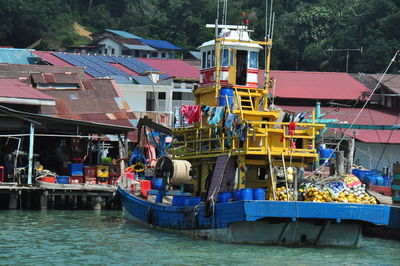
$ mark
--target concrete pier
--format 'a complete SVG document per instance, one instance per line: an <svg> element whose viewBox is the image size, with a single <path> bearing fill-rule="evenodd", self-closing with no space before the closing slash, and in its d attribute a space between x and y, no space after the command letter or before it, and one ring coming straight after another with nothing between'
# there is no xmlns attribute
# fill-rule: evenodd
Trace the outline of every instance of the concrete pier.
<svg viewBox="0 0 400 266"><path fill-rule="evenodd" d="M118 209L122 209L122 208L119 202L113 199L116 191L116 186L106 185L72 184L55 184L53 183L39 184L28 186L20 186L15 183L0 183L0 192L1 198L0 205L0 209L19 210L44 210L51 209L86 210L84 209L93 210Z"/></svg>

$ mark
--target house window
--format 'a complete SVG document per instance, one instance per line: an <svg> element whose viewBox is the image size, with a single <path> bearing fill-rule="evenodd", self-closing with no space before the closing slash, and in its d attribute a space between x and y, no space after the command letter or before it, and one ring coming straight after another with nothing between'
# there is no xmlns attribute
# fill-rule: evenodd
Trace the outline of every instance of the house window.
<svg viewBox="0 0 400 266"><path fill-rule="evenodd" d="M124 55L130 55L130 50L123 49L125 50L122 50L121 54Z"/></svg>
<svg viewBox="0 0 400 266"><path fill-rule="evenodd" d="M114 55L115 53L115 49L113 47L111 50L111 54Z"/></svg>
<svg viewBox="0 0 400 266"><path fill-rule="evenodd" d="M146 92L146 111L155 111L155 99L154 92Z"/></svg>
<svg viewBox="0 0 400 266"><path fill-rule="evenodd" d="M135 50L134 54L136 54L133 56L138 57L140 56L140 54L139 50Z"/></svg>
<svg viewBox="0 0 400 266"><path fill-rule="evenodd" d="M249 68L256 69L258 69L258 52L250 52L249 63Z"/></svg>
<svg viewBox="0 0 400 266"><path fill-rule="evenodd" d="M158 99L161 100L165 100L166 98L166 92L158 92Z"/></svg>
<svg viewBox="0 0 400 266"><path fill-rule="evenodd" d="M202 69L205 69L206 67L206 52L203 52L202 55Z"/></svg>
<svg viewBox="0 0 400 266"><path fill-rule="evenodd" d="M162 52L161 55L162 58L165 58L166 57L166 53L164 52Z"/></svg>
<svg viewBox="0 0 400 266"><path fill-rule="evenodd" d="M223 54L222 62L222 66L227 67L228 65L228 57L229 53L227 49L224 49Z"/></svg>
<svg viewBox="0 0 400 266"><path fill-rule="evenodd" d="M152 58L157 58L158 57L158 53L156 52L152 52L151 55Z"/></svg>
<svg viewBox="0 0 400 266"><path fill-rule="evenodd" d="M169 58L172 59L174 58L174 53L172 52L167 53L169 54Z"/></svg>
<svg viewBox="0 0 400 266"><path fill-rule="evenodd" d="M104 49L104 54L107 55L108 54L108 50L106 49Z"/></svg>
<svg viewBox="0 0 400 266"><path fill-rule="evenodd" d="M102 54L102 50L99 50L99 54Z"/></svg>
<svg viewBox="0 0 400 266"><path fill-rule="evenodd" d="M173 100L182 100L182 92L173 92Z"/></svg>

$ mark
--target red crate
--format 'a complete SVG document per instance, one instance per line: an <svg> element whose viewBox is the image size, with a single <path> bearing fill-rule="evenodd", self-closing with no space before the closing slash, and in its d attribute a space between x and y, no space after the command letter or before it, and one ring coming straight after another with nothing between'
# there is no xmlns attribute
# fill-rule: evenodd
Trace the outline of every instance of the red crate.
<svg viewBox="0 0 400 266"><path fill-rule="evenodd" d="M94 177L86 177L84 178L85 184L97 184L97 179Z"/></svg>
<svg viewBox="0 0 400 266"><path fill-rule="evenodd" d="M90 166L85 166L84 169L84 176L86 177L95 178L96 176L96 167Z"/></svg>
<svg viewBox="0 0 400 266"><path fill-rule="evenodd" d="M109 183L109 178L107 177L97 177L97 183L100 184L104 184L102 185L107 184Z"/></svg>
<svg viewBox="0 0 400 266"><path fill-rule="evenodd" d="M111 165L113 166L109 166L109 177L119 177L121 175L120 166L116 165Z"/></svg>
<svg viewBox="0 0 400 266"><path fill-rule="evenodd" d="M118 177L111 177L113 178L109 178L109 180L108 180L110 185L117 185L117 183L119 179Z"/></svg>
<svg viewBox="0 0 400 266"><path fill-rule="evenodd" d="M71 184L78 184L83 183L83 176L71 176L69 182Z"/></svg>

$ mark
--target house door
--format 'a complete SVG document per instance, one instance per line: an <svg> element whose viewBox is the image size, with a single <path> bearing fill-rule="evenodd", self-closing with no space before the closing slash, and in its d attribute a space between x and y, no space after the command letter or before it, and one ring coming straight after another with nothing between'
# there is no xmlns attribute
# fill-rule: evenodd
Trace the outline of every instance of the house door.
<svg viewBox="0 0 400 266"><path fill-rule="evenodd" d="M246 85L247 83L247 67L248 57L248 53L247 51L239 50L238 49L236 59L237 57L236 80L236 84L239 85Z"/></svg>

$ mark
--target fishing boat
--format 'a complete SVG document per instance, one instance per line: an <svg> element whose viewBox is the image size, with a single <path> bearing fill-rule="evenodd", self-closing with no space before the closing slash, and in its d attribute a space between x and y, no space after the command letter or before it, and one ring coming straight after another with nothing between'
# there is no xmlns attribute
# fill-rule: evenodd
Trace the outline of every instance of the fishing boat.
<svg viewBox="0 0 400 266"><path fill-rule="evenodd" d="M365 224L388 225L390 206L374 204L372 200L364 204L343 201L325 202L317 190L311 190L311 194L318 195L312 200L298 200L307 188L300 188L302 174L305 169L315 166L319 158L315 142L324 125L316 123L315 113L311 114L310 122L302 123L299 115L288 120L284 111L274 106L269 99L269 91L274 85L269 73L272 42L271 26L267 27L264 41L255 41L250 38L251 32L244 14L242 25L206 25L216 31L215 39L203 43L199 48L202 56L199 87L194 90L196 105L183 107L171 131L172 141L167 153L157 159L153 175L153 188L146 186L149 182L144 174L137 173L135 182L141 178L141 188L123 182L118 189L124 209L139 222L153 227L181 233L199 238L231 243L298 245L358 246L362 238L362 229ZM259 58L264 58L265 74L262 88L257 84L260 67ZM140 169L140 161L131 169Z"/></svg>

